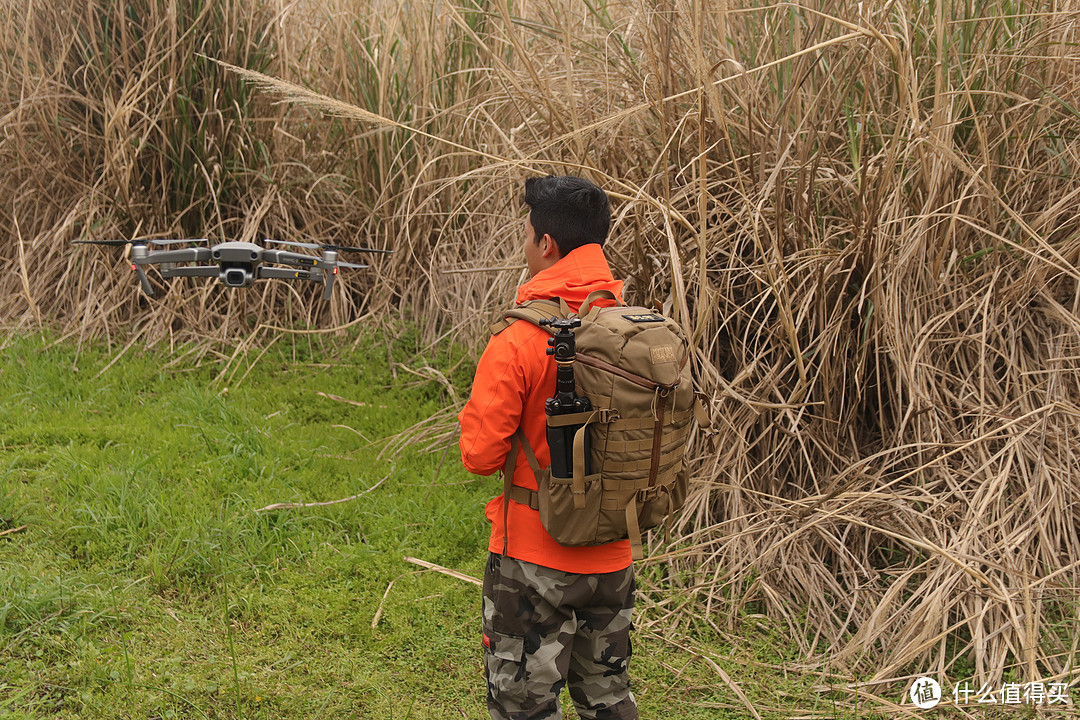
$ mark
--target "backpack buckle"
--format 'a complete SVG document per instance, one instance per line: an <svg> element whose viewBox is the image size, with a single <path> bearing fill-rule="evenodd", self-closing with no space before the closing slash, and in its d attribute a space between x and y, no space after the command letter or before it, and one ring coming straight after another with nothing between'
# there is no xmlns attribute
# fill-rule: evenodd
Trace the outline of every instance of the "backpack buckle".
<svg viewBox="0 0 1080 720"><path fill-rule="evenodd" d="M660 491L662 487L658 486L652 486L640 489L639 489L637 493L636 499L639 504L644 504L653 501Z"/></svg>
<svg viewBox="0 0 1080 720"><path fill-rule="evenodd" d="M620 415L618 410L614 408L601 408L597 410L598 415L597 420L599 423L606 424L611 423L619 419Z"/></svg>

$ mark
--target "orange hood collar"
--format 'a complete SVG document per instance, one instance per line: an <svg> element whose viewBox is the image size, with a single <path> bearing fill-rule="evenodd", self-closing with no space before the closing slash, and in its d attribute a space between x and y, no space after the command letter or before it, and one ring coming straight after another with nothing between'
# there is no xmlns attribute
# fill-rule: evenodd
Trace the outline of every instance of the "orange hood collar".
<svg viewBox="0 0 1080 720"><path fill-rule="evenodd" d="M601 245L590 242L577 248L548 268L538 273L518 289L517 304L536 299L563 298L575 311L591 292L602 289L611 291L622 304L623 281L614 280Z"/></svg>

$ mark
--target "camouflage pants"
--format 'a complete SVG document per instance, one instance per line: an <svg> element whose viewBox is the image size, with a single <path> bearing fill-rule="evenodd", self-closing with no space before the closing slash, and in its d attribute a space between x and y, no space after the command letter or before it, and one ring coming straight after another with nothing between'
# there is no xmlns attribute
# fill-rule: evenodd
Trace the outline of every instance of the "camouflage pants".
<svg viewBox="0 0 1080 720"><path fill-rule="evenodd" d="M637 720L636 704L629 687L628 664L631 655L630 632L635 589L633 568L606 574L582 575L562 572L492 553L486 566L483 595L483 639L488 690L488 708L493 720L558 720L562 717L558 696L566 683L581 720Z"/></svg>

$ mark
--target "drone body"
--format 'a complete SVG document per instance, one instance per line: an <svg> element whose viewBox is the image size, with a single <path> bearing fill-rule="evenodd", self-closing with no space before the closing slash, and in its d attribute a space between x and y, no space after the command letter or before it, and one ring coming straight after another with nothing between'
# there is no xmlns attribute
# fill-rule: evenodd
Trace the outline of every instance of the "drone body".
<svg viewBox="0 0 1080 720"><path fill-rule="evenodd" d="M369 266L338 261L338 252L345 251L388 253L392 250L361 248L270 240L265 242L321 250L321 257L286 250L267 248L251 242L232 241L206 246L206 240L159 240L105 241L81 240L76 243L109 245L113 246L131 244L131 267L136 273L145 294L152 297L156 294L145 272L145 266L158 265L162 278L183 277L202 277L215 278L226 287L237 288L248 287L256 280L265 278L298 279L322 283L324 287L323 298L329 298L340 267L361 269ZM150 245L156 246L194 243L205 243L201 246L162 250L151 249Z"/></svg>

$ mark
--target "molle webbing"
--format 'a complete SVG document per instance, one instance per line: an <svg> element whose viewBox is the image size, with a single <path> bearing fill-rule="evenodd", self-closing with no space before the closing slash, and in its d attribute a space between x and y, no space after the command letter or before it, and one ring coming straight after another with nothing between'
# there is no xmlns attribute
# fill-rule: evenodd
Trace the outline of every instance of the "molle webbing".
<svg viewBox="0 0 1080 720"><path fill-rule="evenodd" d="M640 491L646 492L651 489L640 480L634 480L624 481L602 478L602 490L615 492ZM538 491L512 484L508 495L511 500L530 507L535 510L539 508ZM657 482L651 490L655 492L659 492L658 488L663 488L669 486L683 468L680 462L666 471L658 475ZM601 507L606 510L622 510L626 502L617 497L608 497L601 500Z"/></svg>

